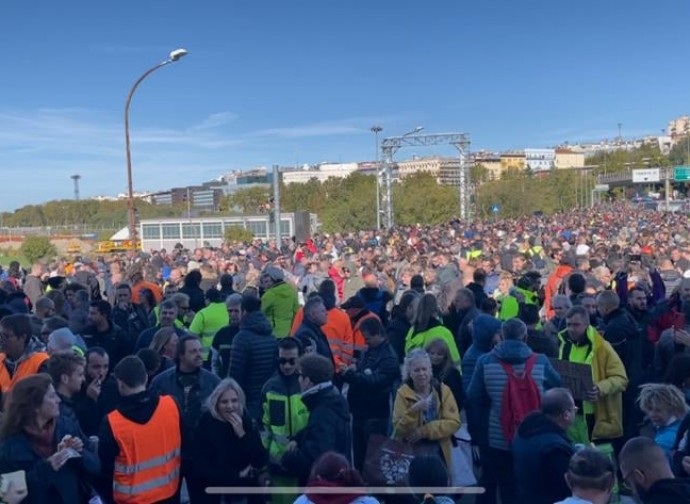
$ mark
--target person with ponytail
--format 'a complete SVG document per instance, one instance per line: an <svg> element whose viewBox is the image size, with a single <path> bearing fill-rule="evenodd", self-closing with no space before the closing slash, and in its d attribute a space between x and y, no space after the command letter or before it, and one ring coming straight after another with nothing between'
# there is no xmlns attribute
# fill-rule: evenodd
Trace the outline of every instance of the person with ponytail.
<svg viewBox="0 0 690 504"><path fill-rule="evenodd" d="M315 461L308 480L306 492L295 500L294 504L379 504L378 500L373 497L352 492L348 493L348 488L362 488L366 486L361 476L357 470L352 468L346 457L336 452L326 452ZM335 494L331 493L325 494L320 494L315 490L319 487L326 488L343 488L343 492Z"/></svg>

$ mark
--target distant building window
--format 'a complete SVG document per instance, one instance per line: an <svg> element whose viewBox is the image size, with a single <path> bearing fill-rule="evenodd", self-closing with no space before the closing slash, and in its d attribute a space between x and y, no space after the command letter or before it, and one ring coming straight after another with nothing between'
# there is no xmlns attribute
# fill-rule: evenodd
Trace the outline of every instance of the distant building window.
<svg viewBox="0 0 690 504"><path fill-rule="evenodd" d="M211 238L222 238L223 236L222 224L219 222L212 222L210 223L203 223L203 231L204 239Z"/></svg>
<svg viewBox="0 0 690 504"><path fill-rule="evenodd" d="M163 239L174 240L180 240L180 227L179 223L170 223L161 225Z"/></svg>
<svg viewBox="0 0 690 504"><path fill-rule="evenodd" d="M267 237L268 234L267 229L267 221L247 221L246 224L246 228L252 232L256 237Z"/></svg>
<svg viewBox="0 0 690 504"><path fill-rule="evenodd" d="M200 238L200 224L184 223L182 225L182 237L185 239L193 239Z"/></svg>
<svg viewBox="0 0 690 504"><path fill-rule="evenodd" d="M142 235L143 239L148 239L152 240L161 238L161 229L159 224L142 224Z"/></svg>

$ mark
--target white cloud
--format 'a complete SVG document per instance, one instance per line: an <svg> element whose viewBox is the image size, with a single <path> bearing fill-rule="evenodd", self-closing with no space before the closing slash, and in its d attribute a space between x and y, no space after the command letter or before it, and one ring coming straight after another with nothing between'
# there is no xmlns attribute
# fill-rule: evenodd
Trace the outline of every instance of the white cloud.
<svg viewBox="0 0 690 504"><path fill-rule="evenodd" d="M234 121L239 118L238 114L231 112L218 112L210 115L200 123L189 128L189 132L199 132L220 127Z"/></svg>

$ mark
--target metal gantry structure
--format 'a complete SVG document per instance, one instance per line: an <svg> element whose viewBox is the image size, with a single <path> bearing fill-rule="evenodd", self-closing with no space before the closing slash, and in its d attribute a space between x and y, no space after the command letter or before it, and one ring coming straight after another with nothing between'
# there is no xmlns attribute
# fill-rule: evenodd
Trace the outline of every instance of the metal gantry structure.
<svg viewBox="0 0 690 504"><path fill-rule="evenodd" d="M377 206L385 218L385 224L388 229L392 228L394 224L393 211L392 188L394 169L393 156L401 147L422 146L427 146L443 144L453 145L458 151L459 157L459 184L458 191L460 215L461 219L470 219L468 164L467 160L469 153L470 142L468 133L440 133L438 134L408 134L400 136L384 138L381 144L383 163L377 166L377 181L381 202Z"/></svg>

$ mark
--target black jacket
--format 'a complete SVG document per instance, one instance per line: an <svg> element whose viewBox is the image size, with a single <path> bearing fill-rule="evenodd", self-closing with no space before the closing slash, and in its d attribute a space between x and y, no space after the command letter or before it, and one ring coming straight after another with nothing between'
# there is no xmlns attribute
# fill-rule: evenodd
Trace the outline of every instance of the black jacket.
<svg viewBox="0 0 690 504"><path fill-rule="evenodd" d="M475 304L476 308L481 309L483 302L489 298L485 291L483 286L474 282L470 282L466 287L473 292L475 299Z"/></svg>
<svg viewBox="0 0 690 504"><path fill-rule="evenodd" d="M98 453L102 466L102 475L99 489L106 502L112 502L113 475L115 459L120 454L120 450L107 417L102 422L99 432L99 444ZM130 396L123 397L118 405L117 409L123 416L129 420L142 425L148 423L159 405L159 396L153 391L147 390ZM180 414L180 431L182 439L182 447L183 457L187 444L185 426L182 414ZM165 502L179 502L179 496L176 501L174 497Z"/></svg>
<svg viewBox="0 0 690 504"><path fill-rule="evenodd" d="M398 358L399 364L402 364L404 359L405 353L404 349L405 345L405 339L411 326L409 321L404 313L396 313L394 309L394 315L390 323L386 329L386 333L390 343Z"/></svg>
<svg viewBox="0 0 690 504"><path fill-rule="evenodd" d="M101 385L101 392L96 401L93 400L87 396L86 391L89 383L84 383L81 392L74 398L74 407L81 428L86 436L97 435L103 418L109 413L115 409L120 399L116 381L112 376L108 376Z"/></svg>
<svg viewBox="0 0 690 504"><path fill-rule="evenodd" d="M514 461L515 478L517 485L518 502L526 504L551 504L562 500L571 495L570 490L565 481L564 476L568 468L569 461L574 452L574 448L569 440L565 431L552 420L538 410L530 414L522 422L512 443L512 450Z"/></svg>
<svg viewBox="0 0 690 504"><path fill-rule="evenodd" d="M127 333L110 321L108 329L103 332L99 332L96 327L92 326L87 327L82 335L87 348L91 348L97 346L104 348L108 354L110 359L110 368L113 369L120 360L126 356L132 354L132 344L129 339Z"/></svg>
<svg viewBox="0 0 690 504"><path fill-rule="evenodd" d="M334 362L332 353L327 337L319 326L305 318L293 336L299 340L303 348L306 349L312 347L314 352Z"/></svg>
<svg viewBox="0 0 690 504"><path fill-rule="evenodd" d="M285 453L281 460L281 465L287 473L299 479L299 484L304 485L308 478L312 465L318 457L329 451L334 451L349 458L351 447L350 414L347 402L333 385L329 384L316 392L303 395L302 400L310 413L309 419L306 427L297 434L296 439L298 446L296 450Z"/></svg>
<svg viewBox="0 0 690 504"><path fill-rule="evenodd" d="M347 398L352 414L360 419L390 419L390 412L391 398L395 391L400 380L400 369L397 356L389 342L385 342L376 348L368 348L357 361L355 370L349 371L343 374L343 380L350 385Z"/></svg>
<svg viewBox="0 0 690 504"><path fill-rule="evenodd" d="M87 449L87 440L82 438L85 447L80 458L71 459L57 472L53 470L48 461L40 456L34 451L27 434L21 433L9 437L0 442L0 473L7 473L22 470L26 472L26 479L28 490L28 495L23 504L32 504L59 503L70 504L86 502L80 495L80 481L95 480L100 471L100 463L97 455ZM77 424L67 418L57 417L53 443L55 448L65 435L80 437L80 430Z"/></svg>
<svg viewBox="0 0 690 504"><path fill-rule="evenodd" d="M642 498L643 504L686 504L690 502L690 478L677 478L675 479L664 479L656 481L645 494Z"/></svg>
<svg viewBox="0 0 690 504"><path fill-rule="evenodd" d="M462 380L462 376L458 368L452 367L445 371L443 371L439 368L432 366L433 376L439 383L442 383L449 387L454 397L459 411L463 408L466 403L465 397L465 391Z"/></svg>
<svg viewBox="0 0 690 504"><path fill-rule="evenodd" d="M469 308L464 310L457 310L451 305L448 313L443 315L443 324L454 336L459 351L464 355L472 343L471 324L475 317L481 313L475 306Z"/></svg>
<svg viewBox="0 0 690 504"><path fill-rule="evenodd" d="M259 470L268 462L268 454L262 443L260 435L249 416L245 413L243 420L245 435L241 439L237 437L230 423L215 419L208 411L203 414L195 431L194 439L195 461L193 469L193 474L198 484L204 488L210 486L221 487L242 486L243 482L238 474L249 465ZM198 502L208 504L220 502L221 496L204 494L199 496Z"/></svg>
<svg viewBox="0 0 690 504"><path fill-rule="evenodd" d="M188 375L196 375L196 379L194 384L190 390L185 391L182 383L184 374L176 366L161 373L154 378L151 383L151 388L162 395L170 395L174 397L181 409L186 424L191 430L195 427L205 408L206 401L216 387L220 383L220 379L212 373L202 368Z"/></svg>
<svg viewBox="0 0 690 504"><path fill-rule="evenodd" d="M134 346L142 332L149 328L148 317L146 312L141 305L132 303L128 308L123 309L116 305L112 309L111 319L114 324L122 329L127 335L132 349L137 350Z"/></svg>
<svg viewBox="0 0 690 504"><path fill-rule="evenodd" d="M683 419L678 429L672 451L672 468L676 477L690 477L690 473L686 473L682 465L682 459L687 456L690 456L690 412ZM680 450L679 447L681 443L685 439L685 446L684 450Z"/></svg>
<svg viewBox="0 0 690 504"><path fill-rule="evenodd" d="M604 331L602 336L611 344L618 354L624 365L631 384L635 383L639 384L639 380L646 372L644 359L653 353L653 348L647 339L638 330L637 322L628 311L622 308L618 308L603 318ZM637 386L627 388L637 391ZM647 356L643 355L647 351Z"/></svg>
<svg viewBox="0 0 690 504"><path fill-rule="evenodd" d="M240 322L240 330L232 341L231 360L228 375L237 381L245 393L247 406L250 417L260 423L261 419L261 391L264 384L277 371L277 347L278 343L270 323L264 314L258 310L245 315Z"/></svg>
<svg viewBox="0 0 690 504"><path fill-rule="evenodd" d="M234 338L240 330L238 325L229 325L220 329L213 338L212 347L217 354L215 363L214 364L214 371L222 378L227 377L231 361L232 345Z"/></svg>

